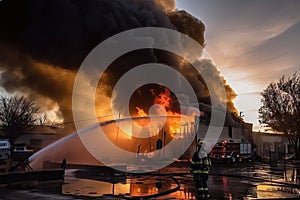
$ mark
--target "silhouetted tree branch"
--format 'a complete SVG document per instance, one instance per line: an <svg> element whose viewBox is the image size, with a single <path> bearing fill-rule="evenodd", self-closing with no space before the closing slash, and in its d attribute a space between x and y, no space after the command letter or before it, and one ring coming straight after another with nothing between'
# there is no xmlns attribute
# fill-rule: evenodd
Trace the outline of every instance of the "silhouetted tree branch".
<svg viewBox="0 0 300 200"><path fill-rule="evenodd" d="M22 133L29 130L33 127L34 122L37 120L35 116L39 109L35 106L34 102L28 100L24 97L23 96L19 97L10 97L4 96L6 97L0 97L0 126L1 128L4 132L4 136L8 138L9 138L10 142L13 144Z"/></svg>
<svg viewBox="0 0 300 200"><path fill-rule="evenodd" d="M296 71L292 76L286 79L284 76L280 78L278 82L269 84L265 90L261 93L262 97L263 97L261 101L263 105L259 110L260 123L266 124L272 128L273 130L282 132L289 136L289 142L291 146L295 152L298 159L300 159L300 78Z"/></svg>

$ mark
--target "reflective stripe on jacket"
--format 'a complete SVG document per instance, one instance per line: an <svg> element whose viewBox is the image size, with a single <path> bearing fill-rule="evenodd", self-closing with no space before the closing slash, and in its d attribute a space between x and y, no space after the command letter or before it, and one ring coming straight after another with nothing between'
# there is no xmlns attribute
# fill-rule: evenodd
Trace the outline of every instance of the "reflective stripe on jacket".
<svg viewBox="0 0 300 200"><path fill-rule="evenodd" d="M207 156L200 158L199 155L199 151L195 152L191 161L190 171L194 174L199 174L203 173L208 174L209 171L211 166L211 162L209 156Z"/></svg>

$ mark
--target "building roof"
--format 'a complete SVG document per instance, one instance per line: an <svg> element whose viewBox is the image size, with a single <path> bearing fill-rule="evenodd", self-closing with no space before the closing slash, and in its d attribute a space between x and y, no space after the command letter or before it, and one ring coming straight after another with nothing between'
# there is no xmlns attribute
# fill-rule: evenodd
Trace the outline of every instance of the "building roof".
<svg viewBox="0 0 300 200"><path fill-rule="evenodd" d="M62 130L63 129L51 126L42 126L38 125L40 126L35 126L30 130L23 133L24 134L39 134L50 135L54 135L59 134Z"/></svg>
<svg viewBox="0 0 300 200"><path fill-rule="evenodd" d="M284 137L288 137L288 136L281 132L264 132L258 131L254 131L252 132L256 135L269 136L276 136L274 137L279 136Z"/></svg>

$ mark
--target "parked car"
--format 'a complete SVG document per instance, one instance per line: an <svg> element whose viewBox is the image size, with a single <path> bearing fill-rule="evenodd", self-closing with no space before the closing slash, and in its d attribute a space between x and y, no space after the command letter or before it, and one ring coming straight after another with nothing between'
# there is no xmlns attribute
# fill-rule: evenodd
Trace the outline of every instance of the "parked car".
<svg viewBox="0 0 300 200"><path fill-rule="evenodd" d="M13 152L18 153L33 153L33 150L29 149L28 150L26 146L16 146L13 151Z"/></svg>
<svg viewBox="0 0 300 200"><path fill-rule="evenodd" d="M8 139L0 139L0 159L1 161L10 159L11 155L10 148L10 143Z"/></svg>

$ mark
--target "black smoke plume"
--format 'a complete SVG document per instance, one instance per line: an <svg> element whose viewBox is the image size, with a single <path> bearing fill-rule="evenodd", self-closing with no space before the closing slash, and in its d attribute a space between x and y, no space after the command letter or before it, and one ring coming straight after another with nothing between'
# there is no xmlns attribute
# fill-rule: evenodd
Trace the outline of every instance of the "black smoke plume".
<svg viewBox="0 0 300 200"><path fill-rule="evenodd" d="M23 93L36 100L40 100L40 106L46 109L52 109L57 103L65 121L72 121L71 102L73 82L80 65L89 52L97 45L105 39L123 31L140 27L163 27L173 29L189 35L204 47L204 33L205 27L203 23L186 12L175 10L175 2L171 0L166 1L162 0L145 1L137 0L14 0L1 0L0 5L0 55L1 85L10 93ZM130 61L128 66L122 69L123 65L117 65L109 71L109 76L105 93L109 96L112 86L118 77L136 64L148 61L153 61L165 63L166 57L171 59L166 64L176 65L177 58L157 50L145 50L137 60L125 56L125 60ZM227 101L231 111L236 111L231 100L236 96L230 86L226 85ZM221 76L214 65L209 62L207 66L213 72L212 76ZM198 91L200 99L206 97L204 82ZM193 77L193 73L187 67L185 71L187 76ZM203 81L199 76L198 80ZM195 84L195 88L200 86Z"/></svg>

